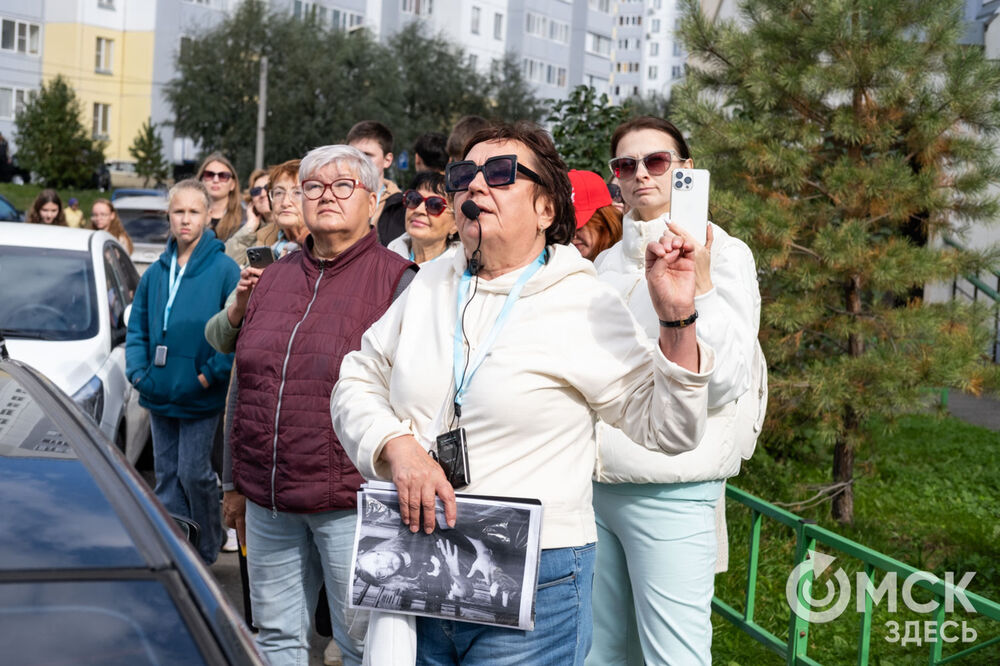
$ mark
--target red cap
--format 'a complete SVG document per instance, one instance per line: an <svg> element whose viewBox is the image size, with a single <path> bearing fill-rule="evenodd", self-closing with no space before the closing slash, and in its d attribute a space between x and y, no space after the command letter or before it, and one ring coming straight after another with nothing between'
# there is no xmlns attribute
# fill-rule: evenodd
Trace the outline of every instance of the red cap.
<svg viewBox="0 0 1000 666"><path fill-rule="evenodd" d="M612 200L607 187L600 175L592 171L570 170L568 175L572 186L573 194L573 203L576 215L576 228L578 229L585 225L599 208L612 205Z"/></svg>

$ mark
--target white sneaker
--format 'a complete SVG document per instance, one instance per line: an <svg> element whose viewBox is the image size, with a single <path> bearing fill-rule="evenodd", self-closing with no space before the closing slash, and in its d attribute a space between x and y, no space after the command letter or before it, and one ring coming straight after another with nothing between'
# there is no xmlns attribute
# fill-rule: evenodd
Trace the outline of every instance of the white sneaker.
<svg viewBox="0 0 1000 666"><path fill-rule="evenodd" d="M334 640L330 639L324 651L324 666L342 666L342 660L339 648Z"/></svg>
<svg viewBox="0 0 1000 666"><path fill-rule="evenodd" d="M233 528L228 528L227 531L226 540L222 547L222 552L236 552L239 548L236 530Z"/></svg>

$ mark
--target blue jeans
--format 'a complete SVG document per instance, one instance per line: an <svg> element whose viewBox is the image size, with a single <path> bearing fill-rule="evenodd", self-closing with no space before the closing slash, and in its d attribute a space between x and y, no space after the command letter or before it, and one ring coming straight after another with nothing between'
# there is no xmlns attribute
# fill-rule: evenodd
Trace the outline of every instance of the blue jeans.
<svg viewBox="0 0 1000 666"><path fill-rule="evenodd" d="M184 419L151 414L151 424L156 482L154 493L168 511L195 521L200 528L199 554L207 564L212 564L217 558L222 542L222 532L220 497L216 476L211 465L212 448L219 415L198 419Z"/></svg>
<svg viewBox="0 0 1000 666"><path fill-rule="evenodd" d="M361 662L364 642L347 635L352 626L367 623L367 614L345 608L357 515L356 510L340 510L306 514L272 511L247 500L246 507L247 557L254 622L259 631L255 639L271 666L294 664L305 666L309 663L309 641L321 584L325 581L334 638L340 649L344 666L358 666ZM358 635L363 636L363 627L355 626Z"/></svg>
<svg viewBox="0 0 1000 666"><path fill-rule="evenodd" d="M543 550L541 554L535 608L535 627L533 632L464 622L423 617L417 617L417 665L422 666L488 664L492 666L520 666L524 664L561 666L582 665L591 643L592 629L591 597L596 555L595 543L586 546Z"/></svg>
<svg viewBox="0 0 1000 666"><path fill-rule="evenodd" d="M664 484L594 484L594 503L599 538L594 593L594 641L587 663L596 666L622 665L643 666L711 664L711 601L714 591L714 573L717 554L714 507L722 491L722 481Z"/></svg>

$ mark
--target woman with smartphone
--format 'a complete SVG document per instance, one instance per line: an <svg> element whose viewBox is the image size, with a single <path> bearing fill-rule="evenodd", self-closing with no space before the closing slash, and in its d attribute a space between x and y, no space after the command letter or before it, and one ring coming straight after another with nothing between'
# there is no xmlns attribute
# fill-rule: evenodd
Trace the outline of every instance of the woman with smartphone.
<svg viewBox="0 0 1000 666"><path fill-rule="evenodd" d="M594 594L594 645L587 664L625 663L630 664L711 664L711 608L717 559L717 502L721 508L725 479L738 473L742 455L733 440L737 400L748 391L759 323L760 300L753 257L748 247L714 224L707 225L707 190L687 199L703 202L704 209L687 210L671 206L675 171L694 167L688 146L679 130L667 120L641 116L618 126L611 141L611 171L619 179L623 201L632 208L623 221L623 239L599 258L595 265L600 280L615 287L648 335L655 339L661 327L647 297L643 252L646 244L664 234L680 236L695 246L695 303L698 338L716 349L716 370L709 384L708 427L695 450L670 456L635 445L625 433L604 423L598 423L598 460L595 474L594 503L599 535Z"/></svg>
<svg viewBox="0 0 1000 666"><path fill-rule="evenodd" d="M222 537L217 484L210 458L219 416L224 406L233 356L216 352L206 341L203 332L206 321L220 309L239 279L239 267L224 254L224 246L208 228L210 198L206 189L199 180L187 179L173 186L168 195L168 213L171 235L163 255L145 271L138 285L129 320L126 347L126 374L140 393L140 404L150 410L156 478L155 494L170 512L195 520L202 529L198 551L207 565L216 561Z"/></svg>
<svg viewBox="0 0 1000 666"><path fill-rule="evenodd" d="M268 171L263 169L255 169L248 180L248 189L245 199L248 206L246 210L246 221L226 242L226 253L242 267L248 266L247 249L256 246L270 246L278 240L278 227L272 222L271 206L269 196L269 178Z"/></svg>

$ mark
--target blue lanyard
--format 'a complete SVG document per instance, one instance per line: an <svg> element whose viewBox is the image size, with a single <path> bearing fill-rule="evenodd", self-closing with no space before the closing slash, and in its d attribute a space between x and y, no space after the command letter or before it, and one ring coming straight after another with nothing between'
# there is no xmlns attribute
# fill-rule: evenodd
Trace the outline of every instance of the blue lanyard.
<svg viewBox="0 0 1000 666"><path fill-rule="evenodd" d="M474 375L483 362L498 336L507 319L514 304L518 299L526 283L545 263L546 250L543 250L532 264L523 271L507 296L503 306L487 336L474 358L470 360L467 375L463 375L465 359L462 323L462 311L472 276L467 268L462 276L458 288L456 303L456 319L453 349L453 369L456 393L454 400L456 415L460 416L462 402Z"/></svg>
<svg viewBox="0 0 1000 666"><path fill-rule="evenodd" d="M163 332L167 332L167 326L171 310L185 270L186 264L177 273L177 257L175 251L171 257L171 262L169 278L169 286L168 299L164 310L163 327Z"/></svg>
<svg viewBox="0 0 1000 666"><path fill-rule="evenodd" d="M412 249L410 249L409 253L409 257L408 257L411 262L415 262L415 257L414 253Z"/></svg>

